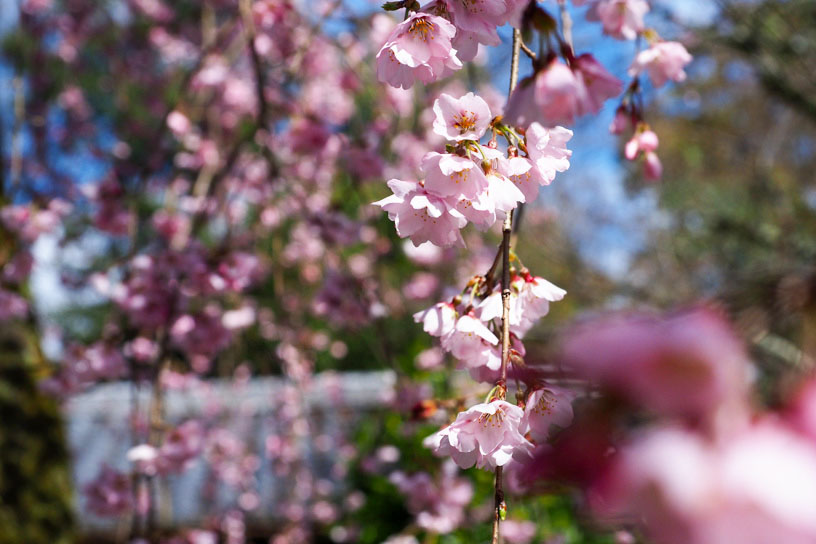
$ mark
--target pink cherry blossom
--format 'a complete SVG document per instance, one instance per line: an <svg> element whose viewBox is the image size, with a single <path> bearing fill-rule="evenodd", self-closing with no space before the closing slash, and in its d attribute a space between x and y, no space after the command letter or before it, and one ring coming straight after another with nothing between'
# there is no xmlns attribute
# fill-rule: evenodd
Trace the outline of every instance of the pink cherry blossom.
<svg viewBox="0 0 816 544"><path fill-rule="evenodd" d="M505 123L514 126L525 127L536 120L546 126L561 124L571 124L579 114L578 98L581 87L572 70L559 60L555 58L549 65L534 75L521 81L510 96L505 114Z"/></svg>
<svg viewBox="0 0 816 544"><path fill-rule="evenodd" d="M538 123L532 123L527 130L526 136L527 150L531 161L533 162L539 176L538 180L541 185L549 185L555 178L557 172L565 172L570 166L569 160L573 152L566 147L568 141L572 138L573 134L571 130L558 126L549 129L545 128Z"/></svg>
<svg viewBox="0 0 816 544"><path fill-rule="evenodd" d="M440 476L435 479L428 473L421 472L410 475L398 471L391 474L388 479L406 496L406 507L416 518L417 525L426 530L441 534L451 533L465 521L465 508L470 502L473 496L473 486L467 479L457 476L457 469L454 463L447 461Z"/></svg>
<svg viewBox="0 0 816 544"><path fill-rule="evenodd" d="M728 441L713 442L696 433L677 428L660 428L646 433L622 449L607 479L598 489L596 505L602 513L619 516L636 512L649 536L659 544L707 544L713 542L737 542L751 544L778 542L805 544L816 541L816 449L812 443L776 422L771 420L760 422Z"/></svg>
<svg viewBox="0 0 816 544"><path fill-rule="evenodd" d="M555 386L545 384L534 389L526 400L524 424L522 426L522 431L525 435L528 431L535 441L546 441L550 434L550 427L554 425L563 428L571 424L573 417L572 401L576 396L574 392Z"/></svg>
<svg viewBox="0 0 816 544"><path fill-rule="evenodd" d="M435 133L452 141L471 140L479 140L484 134L492 118L490 109L483 99L472 93L468 93L457 99L450 95L443 93L434 103L433 109L435 116L433 127Z"/></svg>
<svg viewBox="0 0 816 544"><path fill-rule="evenodd" d="M457 57L463 62L472 62L478 53L480 44L491 46L501 45L501 41L496 30L496 24L476 25L476 30L465 28L457 22L450 0L436 0L424 6L421 10L444 18L456 26L456 34L451 43L457 52Z"/></svg>
<svg viewBox="0 0 816 544"><path fill-rule="evenodd" d="M523 195L526 202L533 202L537 198L540 186L544 184L544 180L532 163L529 159L522 157L511 157L503 160L499 163L500 173L513 182Z"/></svg>
<svg viewBox="0 0 816 544"><path fill-rule="evenodd" d="M456 325L457 314L453 304L441 302L427 309L413 314L414 322L423 322L423 330L427 333L435 337L446 338L453 333Z"/></svg>
<svg viewBox="0 0 816 544"><path fill-rule="evenodd" d="M539 319L549 312L549 303L562 300L567 292L542 278L528 274L523 276L519 275L511 279L510 316L510 330L519 337L523 337L535 323ZM487 321L500 318L502 314L502 300L500 291L496 290L483 300L478 306L480 320Z"/></svg>
<svg viewBox="0 0 816 544"><path fill-rule="evenodd" d="M446 336L442 337L442 347L452 353L454 357L466 362L470 360L480 360L484 355L484 351L498 344L498 339L474 314L470 313L459 317L456 322L452 332Z"/></svg>
<svg viewBox="0 0 816 544"><path fill-rule="evenodd" d="M517 207L519 203L525 202L525 195L513 181L503 174L504 170L516 176L514 165L503 164L507 159L501 151L484 146L483 152L490 162L490 166L487 176L488 184L486 195L493 209L497 212L509 212Z"/></svg>
<svg viewBox="0 0 816 544"><path fill-rule="evenodd" d="M424 445L434 450L437 455L450 455L460 468L469 468L475 465L480 468L493 468L504 465L511 461L516 451L527 451L531 445L519 431L524 412L517 406L501 400L495 400L488 403L475 405L464 412L460 412L453 423L425 439Z"/></svg>
<svg viewBox="0 0 816 544"><path fill-rule="evenodd" d="M0 276L4 280L13 284L18 284L24 282L31 272L34 264L34 259L32 255L29 251L21 250L8 261L4 265L0 271Z"/></svg>
<svg viewBox="0 0 816 544"><path fill-rule="evenodd" d="M457 29L444 18L415 11L408 19L396 26L377 55L377 71L379 80L396 87L410 88L416 80L429 83L461 68L462 64L451 44Z"/></svg>
<svg viewBox="0 0 816 544"><path fill-rule="evenodd" d="M22 319L27 315L28 309L28 303L24 298L12 292L0 288L0 323L13 319Z"/></svg>
<svg viewBox="0 0 816 544"><path fill-rule="evenodd" d="M481 165L475 162L469 158L447 153L443 154L429 151L422 160L422 169L425 174L425 189L440 197L455 197L469 199L474 199L488 187L488 180L483 171Z"/></svg>
<svg viewBox="0 0 816 544"><path fill-rule="evenodd" d="M657 154L653 152L647 152L644 156L644 178L651 181L657 181L661 179L663 171L662 164Z"/></svg>
<svg viewBox="0 0 816 544"><path fill-rule="evenodd" d="M567 334L563 347L565 363L584 377L652 412L667 416L684 417L693 423L702 420L714 423L720 418L730 418L728 425L733 428L747 417L747 373L750 364L742 345L726 322L712 310L699 308L663 318L650 314L615 315L590 321Z"/></svg>
<svg viewBox="0 0 816 544"><path fill-rule="evenodd" d="M119 348L101 341L87 348L81 347L75 347L71 349L64 363L66 371L71 373L73 379L81 386L89 386L101 380L112 380L124 377L127 373L127 364Z"/></svg>
<svg viewBox="0 0 816 544"><path fill-rule="evenodd" d="M625 40L633 40L637 38L638 34L644 30L644 15L650 11L649 3L645 0L598 0L590 9L587 14L588 19L601 21L604 33L615 38Z"/></svg>
<svg viewBox="0 0 816 544"><path fill-rule="evenodd" d="M374 203L389 214L389 218L395 222L395 226L400 237L409 238L416 245L429 241L440 247L448 247L454 245L464 245L459 229L463 228L467 223L465 216L455 209L457 202L441 198L427 191L419 183L392 179L387 184L395 194L391 196Z"/></svg>
<svg viewBox="0 0 816 544"><path fill-rule="evenodd" d="M502 25L506 22L508 14L506 0L448 0L457 27L475 33L481 37L484 36L485 42L493 41L497 33L496 27Z"/></svg>
<svg viewBox="0 0 816 544"><path fill-rule="evenodd" d="M668 81L682 82L686 79L685 66L691 62L692 57L681 43L672 41L661 41L654 43L649 49L639 52L628 71L631 76L636 76L646 70L652 83L656 87L661 87Z"/></svg>
<svg viewBox="0 0 816 544"><path fill-rule="evenodd" d="M617 135L621 134L630 126L631 116L623 106L622 106L617 109L612 122L609 128L609 133Z"/></svg>
<svg viewBox="0 0 816 544"><path fill-rule="evenodd" d="M606 100L617 96L622 92L623 86L622 82L610 73L590 54L584 54L577 57L572 64L572 69L577 83L578 115L597 114L601 109Z"/></svg>
<svg viewBox="0 0 816 544"><path fill-rule="evenodd" d="M196 459L203 449L203 442L204 438L202 424L196 420L188 420L168 433L158 452L157 464L161 473L179 472L183 471Z"/></svg>
<svg viewBox="0 0 816 544"><path fill-rule="evenodd" d="M131 489L131 480L129 475L114 470L104 463L99 474L95 480L85 485L83 489L87 502L88 509L95 514L101 516L119 516L130 512L133 507L133 497Z"/></svg>
<svg viewBox="0 0 816 544"><path fill-rule="evenodd" d="M647 180L659 180L662 174L662 165L655 151L658 147L659 143L658 135L648 128L645 124L641 123L637 128L635 133L625 146L624 151L625 157L630 160L635 160L642 151L644 158L644 174Z"/></svg>
<svg viewBox="0 0 816 544"><path fill-rule="evenodd" d="M509 519L501 523L501 530L502 538L509 544L529 544L535 538L537 531L537 525L531 521L519 521Z"/></svg>

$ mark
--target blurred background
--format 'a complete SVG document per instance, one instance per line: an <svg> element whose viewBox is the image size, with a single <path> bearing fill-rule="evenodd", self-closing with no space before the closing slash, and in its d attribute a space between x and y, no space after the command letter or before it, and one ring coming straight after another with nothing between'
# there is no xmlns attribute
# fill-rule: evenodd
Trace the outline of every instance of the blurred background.
<svg viewBox="0 0 816 544"><path fill-rule="evenodd" d="M390 220L370 203L387 195L386 179L415 179L421 155L443 143L431 132L433 99L475 89L497 114L506 98L510 28L499 29L503 40L451 79L405 91L377 82L374 57L396 20L365 0L302 2L295 0L6 0L0 3L0 421L0 543L121 542L136 539L173 542L383 542L393 535L443 543L487 541L493 476L483 471L456 472L421 447L421 440L455 415L457 406L432 400L480 394L411 318L491 265L499 232L465 232L468 249L415 248L397 237ZM646 119L659 136L663 181L644 182L639 166L622 159L623 141L608 133L617 103L574 125L572 166L524 210L517 248L527 267L570 293L526 339L528 362L564 379L553 356L557 334L577 317L614 309L669 309L704 301L725 311L751 354L758 405L780 406L816 358L816 14L809 0L653 1L646 23L665 37L682 41L694 56L687 81L657 91L645 84ZM620 535L586 517L575 494L557 488L515 502L506 542L621 542ZM571 8L576 52L590 51L624 82L636 46L603 36L599 25L585 20L585 8ZM410 490L460 489L443 513ZM159 465L141 444L160 450L168 465Z"/></svg>

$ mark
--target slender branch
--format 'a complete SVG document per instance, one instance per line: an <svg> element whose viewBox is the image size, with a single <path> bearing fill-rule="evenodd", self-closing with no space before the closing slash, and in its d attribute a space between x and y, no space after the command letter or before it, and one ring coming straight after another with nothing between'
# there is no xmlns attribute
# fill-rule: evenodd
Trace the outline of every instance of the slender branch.
<svg viewBox="0 0 816 544"><path fill-rule="evenodd" d="M250 3L248 0L242 0L240 4L240 9L245 29L247 45L252 63L255 79L256 93L259 109L258 116L261 126L264 126L267 118L268 104L265 94L265 90L266 82L260 56L255 45L256 37L256 31L252 15Z"/></svg>
<svg viewBox="0 0 816 544"><path fill-rule="evenodd" d="M10 181L10 193L20 185L22 173L22 141L21 134L24 121L25 111L25 101L22 76L16 75L13 79L13 111L14 115L13 122L11 142Z"/></svg>
<svg viewBox="0 0 816 544"><path fill-rule="evenodd" d="M519 59L522 39L521 38L521 31L518 29L514 29L513 34L513 39L511 63L509 90L510 94L515 88L517 83L518 77Z"/></svg>
<svg viewBox="0 0 816 544"><path fill-rule="evenodd" d="M520 44L520 48L527 56L533 60L537 60L537 54L528 46L525 43L521 42Z"/></svg>
<svg viewBox="0 0 816 544"><path fill-rule="evenodd" d="M559 2L559 10L562 27L562 33L565 41L569 46L574 51L572 33L572 20L564 2Z"/></svg>
<svg viewBox="0 0 816 544"><path fill-rule="evenodd" d="M501 250L502 260L502 277L501 281L502 295L502 359L500 375L497 391L497 397L503 401L506 397L506 390L507 368L510 350L509 313L510 309L510 240L512 232L513 211L506 214L503 225ZM492 537L492 544L500 544L500 524L506 508L504 499L503 484L503 467L496 467L496 471L494 503L494 517ZM514 29L510 76L509 92L512 93L517 83L519 59L522 42L520 29Z"/></svg>

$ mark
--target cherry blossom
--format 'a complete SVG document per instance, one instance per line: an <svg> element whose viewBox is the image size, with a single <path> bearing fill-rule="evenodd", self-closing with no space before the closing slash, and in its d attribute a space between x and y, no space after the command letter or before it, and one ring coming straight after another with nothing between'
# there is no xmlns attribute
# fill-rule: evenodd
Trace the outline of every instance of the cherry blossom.
<svg viewBox="0 0 816 544"><path fill-rule="evenodd" d="M651 411L662 415L684 417L691 421L730 418L729 425L735 427L746 418L746 389L749 363L743 347L725 321L712 310L697 308L664 319L648 313L601 318L578 327L566 336L563 347L565 363L582 376Z"/></svg>
<svg viewBox="0 0 816 544"><path fill-rule="evenodd" d="M591 7L587 14L588 19L601 21L604 33L615 38L625 40L634 40L644 29L644 15L650 11L649 3L645 0L597 0Z"/></svg>
<svg viewBox="0 0 816 544"><path fill-rule="evenodd" d="M543 278L534 276L528 273L511 278L510 317L510 330L519 337L523 337L536 321L548 313L549 309L549 303L562 300L566 292ZM500 318L502 314L502 300L500 290L496 290L485 298L478 306L480 319L487 321Z"/></svg>
<svg viewBox="0 0 816 544"><path fill-rule="evenodd" d="M577 82L578 115L597 114L601 109L606 100L617 96L621 93L623 86L622 82L610 73L590 54L582 54L575 59L571 66Z"/></svg>
<svg viewBox="0 0 816 544"><path fill-rule="evenodd" d="M416 323L422 322L424 331L429 334L444 339L449 337L454 332L456 324L457 314L455 307L451 304L442 302L437 304L432 307L414 314L413 317Z"/></svg>
<svg viewBox="0 0 816 544"><path fill-rule="evenodd" d="M686 79L685 66L691 62L692 57L681 43L672 41L659 41L652 44L650 48L639 52L628 71L631 76L636 76L644 71L648 73L650 80L655 87L661 87L668 81L682 82Z"/></svg>
<svg viewBox="0 0 816 544"><path fill-rule="evenodd" d="M86 485L83 489L89 510L100 516L118 516L129 512L133 507L133 495L131 489L130 476L116 471L109 466L104 464L101 469L96 479Z"/></svg>
<svg viewBox="0 0 816 544"><path fill-rule="evenodd" d="M462 64L451 44L457 29L442 17L416 12L394 29L377 55L377 71L379 80L396 87L410 88L417 79L426 84L434 81L453 71L460 69Z"/></svg>
<svg viewBox="0 0 816 544"><path fill-rule="evenodd" d="M641 123L636 129L635 133L625 146L624 151L625 157L629 160L634 160L642 153L644 157L644 173L646 178L652 180L659 180L662 174L662 165L655 151L658 147L659 143L658 135L648 128L645 124Z"/></svg>
<svg viewBox="0 0 816 544"><path fill-rule="evenodd" d="M455 207L457 203L439 197L427 191L418 183L392 179L387 184L395 194L374 203L389 214L389 218L395 222L395 226L400 237L409 238L416 245L429 241L440 247L448 247L454 245L465 245L459 230L467 224L467 219Z"/></svg>
<svg viewBox="0 0 816 544"><path fill-rule="evenodd" d="M12 292L0 288L0 323L13 319L22 319L27 315L28 309L28 303L24 298Z"/></svg>
<svg viewBox="0 0 816 544"><path fill-rule="evenodd" d="M457 27L484 37L486 43L493 40L497 33L496 27L505 23L508 17L506 0L448 0Z"/></svg>
<svg viewBox="0 0 816 544"><path fill-rule="evenodd" d="M618 515L636 511L650 537L660 544L726 542L742 542L757 544L778 540L802 544L816 540L816 448L808 441L773 421L763 421L728 441L716 443L687 430L672 427L650 431L623 448L607 481L598 487L596 507L605 515Z"/></svg>
<svg viewBox="0 0 816 544"><path fill-rule="evenodd" d="M566 147L568 141L572 138L573 134L571 130L558 126L549 129L545 128L538 123L532 123L527 130L526 137L527 149L530 159L534 164L539 176L539 184L548 186L555 178L557 172L565 172L570 166L569 159L573 152Z"/></svg>
<svg viewBox="0 0 816 544"><path fill-rule="evenodd" d="M576 395L572 391L548 384L539 386L530 393L526 400L524 424L521 431L525 434L529 432L533 439L537 441L545 441L549 437L551 425L565 428L572 422L573 416L572 402Z"/></svg>
<svg viewBox="0 0 816 544"><path fill-rule="evenodd" d="M459 414L453 423L425 439L424 444L438 455L450 455L460 468L468 468L475 465L480 468L503 466L511 461L515 452L526 451L530 444L519 431L524 413L521 408L502 400L495 400L488 403L478 404Z"/></svg>
<svg viewBox="0 0 816 544"><path fill-rule="evenodd" d="M553 59L546 67L533 76L523 79L511 95L505 113L505 122L511 125L525 127L537 121L546 126L561 124L571 124L579 114L579 104L578 100L580 85L572 70L558 59Z"/></svg>
<svg viewBox="0 0 816 544"><path fill-rule="evenodd" d="M456 197L470 200L474 199L488 187L488 180L480 165L469 158L447 153L443 154L430 151L423 159L422 168L425 173L425 189L441 197Z"/></svg>
<svg viewBox="0 0 816 544"><path fill-rule="evenodd" d="M479 140L484 134L492 118L490 109L483 99L472 93L467 93L458 99L443 93L434 103L433 109L435 116L433 127L435 133L452 141L471 140Z"/></svg>
<svg viewBox="0 0 816 544"><path fill-rule="evenodd" d="M450 533L465 521L465 508L470 502L474 494L473 486L467 479L457 476L458 469L450 460L443 465L441 476L435 479L429 473L421 472L409 475L397 470L389 476L389 480L406 496L408 509L416 518L416 523L421 528L441 534Z"/></svg>
<svg viewBox="0 0 816 544"><path fill-rule="evenodd" d="M450 335L442 337L442 347L451 353L455 357L465 362L471 361L481 361L485 355L485 351L490 350L490 346L498 345L498 338L471 312L470 314L459 316Z"/></svg>

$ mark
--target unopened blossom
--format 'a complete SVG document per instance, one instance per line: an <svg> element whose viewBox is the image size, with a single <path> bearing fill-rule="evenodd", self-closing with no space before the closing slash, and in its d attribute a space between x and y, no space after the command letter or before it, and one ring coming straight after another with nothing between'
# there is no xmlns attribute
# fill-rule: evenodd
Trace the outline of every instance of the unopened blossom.
<svg viewBox="0 0 816 544"><path fill-rule="evenodd" d="M592 5L587 14L589 20L598 20L602 23L604 33L615 38L625 40L634 40L644 29L644 17L650 10L649 3L645 0L599 0Z"/></svg>
<svg viewBox="0 0 816 544"><path fill-rule="evenodd" d="M387 184L395 194L374 203L388 213L390 219L394 221L399 237L408 238L416 245L429 241L440 247L465 244L459 231L468 223L464 215L455 209L457 200L451 201L437 196L427 191L419 183L392 179Z"/></svg>
<svg viewBox="0 0 816 544"><path fill-rule="evenodd" d="M640 152L646 152L655 151L659 145L659 140L657 134L653 131L641 125L639 129L627 143L624 152L627 159L634 160Z"/></svg>
<svg viewBox="0 0 816 544"><path fill-rule="evenodd" d="M629 160L634 160L642 153L645 159L644 166L644 173L646 178L652 180L659 180L662 174L662 166L658 156L655 152L659 144L659 140L657 134L641 123L637 128L635 133L625 146L624 151L625 157Z"/></svg>
<svg viewBox="0 0 816 544"><path fill-rule="evenodd" d="M618 135L623 133L629 125L631 121L631 117L624 107L622 106L617 109L615 115L608 131L612 134Z"/></svg>
<svg viewBox="0 0 816 544"><path fill-rule="evenodd" d="M434 103L433 109L435 116L433 126L434 132L451 141L472 140L479 140L485 133L492 118L489 106L482 98L470 92L457 99L450 95L443 93Z"/></svg>
<svg viewBox="0 0 816 544"><path fill-rule="evenodd" d="M377 55L377 69L378 79L393 86L407 88L411 87L416 80L429 83L461 68L462 64L452 46L451 41L456 33L456 28L444 18L419 12L415 12L394 29Z"/></svg>
<svg viewBox="0 0 816 544"><path fill-rule="evenodd" d="M653 152L647 152L644 156L644 176L646 180L657 181L661 179L663 171L662 164L657 154Z"/></svg>
<svg viewBox="0 0 816 544"><path fill-rule="evenodd" d="M618 96L623 88L622 82L612 74L589 53L578 56L572 63L572 69L577 83L578 115L597 114L601 109L606 100Z"/></svg>
<svg viewBox="0 0 816 544"><path fill-rule="evenodd" d="M519 431L524 413L522 409L517 406L501 400L495 400L488 403L478 404L459 414L453 423L425 439L424 445L434 450L437 455L450 455L460 468L469 468L475 465L480 468L493 468L507 464L512 459L514 452L527 450L531 445Z"/></svg>
<svg viewBox="0 0 816 544"><path fill-rule="evenodd" d="M422 160L422 169L425 174L425 189L441 197L459 197L469 199L474 199L488 187L488 181L480 164L467 157L446 153L429 152Z"/></svg>
<svg viewBox="0 0 816 544"><path fill-rule="evenodd" d="M576 395L571 391L555 386L544 384L535 388L527 398L525 408L525 417L522 432L529 432L533 439L537 441L544 441L548 439L552 425L564 428L572 423L573 415L572 402Z"/></svg>
<svg viewBox="0 0 816 544"><path fill-rule="evenodd" d="M685 66L691 62L692 57L681 43L673 41L660 41L653 44L650 48L639 52L629 69L629 75L636 76L644 71L648 73L650 80L655 87L661 87L668 81L682 82L686 79Z"/></svg>

